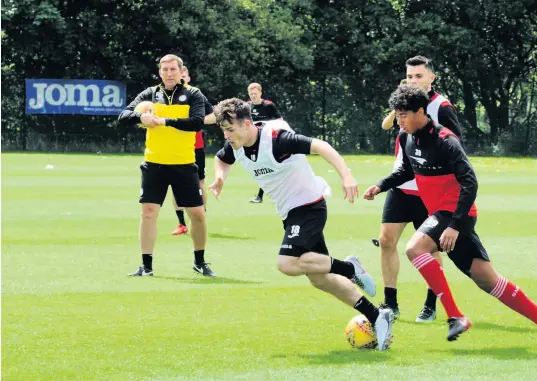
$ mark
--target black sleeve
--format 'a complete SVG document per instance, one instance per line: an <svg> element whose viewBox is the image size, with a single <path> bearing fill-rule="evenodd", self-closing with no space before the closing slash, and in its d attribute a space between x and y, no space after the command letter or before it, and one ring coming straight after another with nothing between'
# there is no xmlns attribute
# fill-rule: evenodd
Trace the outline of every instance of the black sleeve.
<svg viewBox="0 0 537 381"><path fill-rule="evenodd" d="M296 154L310 154L311 150L312 138L303 135L297 134L291 131L285 130L279 130L277 137L273 141L273 152L275 158L279 158L285 155Z"/></svg>
<svg viewBox="0 0 537 381"><path fill-rule="evenodd" d="M381 190L383 192L396 187L403 184L408 181L412 180L414 177L414 173L410 164L408 157L405 152L404 148L406 144L406 139L407 135L403 132L400 136L400 149L402 150L403 160L403 165L387 176L378 182L377 185Z"/></svg>
<svg viewBox="0 0 537 381"><path fill-rule="evenodd" d="M204 124L205 110L205 98L203 94L197 88L193 88L191 94L190 94L188 103L190 107L189 114L189 118L166 118L166 126L170 126L183 131L192 131L196 132L201 130Z"/></svg>
<svg viewBox="0 0 537 381"><path fill-rule="evenodd" d="M443 141L442 150L448 161L448 165L452 167L455 178L460 185L460 192L458 204L449 226L458 230L461 218L466 218L477 196L478 182L473 168L467 156L458 139L450 135Z"/></svg>
<svg viewBox="0 0 537 381"><path fill-rule="evenodd" d="M213 107L205 96L204 97L204 102L205 112L205 116L210 114L213 113Z"/></svg>
<svg viewBox="0 0 537 381"><path fill-rule="evenodd" d="M216 157L217 157L225 163L230 165L234 164L235 160L235 159L231 145L226 141L221 149L216 153Z"/></svg>
<svg viewBox="0 0 537 381"><path fill-rule="evenodd" d="M281 115L274 103L271 103L267 105L267 106L269 113L268 112L270 119L278 119L283 117Z"/></svg>
<svg viewBox="0 0 537 381"><path fill-rule="evenodd" d="M141 123L140 117L141 113L133 111L137 105L143 101L152 101L153 92L151 87L145 90L136 96L136 97L126 108L126 109L121 112L118 118L119 123L124 124L137 124Z"/></svg>
<svg viewBox="0 0 537 381"><path fill-rule="evenodd" d="M462 135L459 121L455 109L450 104L445 106L440 106L438 113L438 120L439 124L449 129L459 137L459 139L462 139Z"/></svg>

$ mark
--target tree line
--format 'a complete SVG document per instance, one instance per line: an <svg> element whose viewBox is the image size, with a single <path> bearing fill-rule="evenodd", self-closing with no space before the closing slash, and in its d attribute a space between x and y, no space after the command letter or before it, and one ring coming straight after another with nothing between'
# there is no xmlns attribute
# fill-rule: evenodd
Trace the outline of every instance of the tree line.
<svg viewBox="0 0 537 381"><path fill-rule="evenodd" d="M435 88L448 97L457 108L468 150L475 154L537 155L537 29L537 3L533 0L330 0L324 1L296 0L91 0L83 2L72 0L3 0L2 5L2 149L55 150L95 150L139 152L144 135L140 130L120 127L114 117L70 115L25 115L25 78L105 79L126 82L129 101L145 87L159 83L157 61L166 53L177 53L189 68L194 85L198 86L213 104L234 95L247 99L247 85L254 81L262 84L267 98L275 102L289 123L299 132L327 139L344 153L368 152L387 153L392 149L393 134L380 130L381 120L387 112L387 98L405 75L404 61L413 55L425 55L433 60L437 77ZM206 132L209 144L220 145L222 135L213 129Z"/></svg>

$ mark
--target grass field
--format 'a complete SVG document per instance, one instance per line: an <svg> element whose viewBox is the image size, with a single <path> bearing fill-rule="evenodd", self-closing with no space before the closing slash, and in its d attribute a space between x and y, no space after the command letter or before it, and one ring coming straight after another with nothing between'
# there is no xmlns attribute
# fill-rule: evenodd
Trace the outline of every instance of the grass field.
<svg viewBox="0 0 537 381"><path fill-rule="evenodd" d="M219 278L205 279L192 272L191 239L169 235L177 220L168 199L159 218L159 232L154 262L155 277L129 278L125 276L141 263L137 237L139 218L139 156L2 154L2 381L144 380L429 380L527 380L537 378L537 327L479 290L446 259L446 272L459 306L473 320L474 328L455 343L445 341L447 330L443 309L434 325L422 326L413 322L426 294L424 281L403 255L399 283L399 295L402 317L394 327L394 343L388 352L352 350L343 338L344 325L356 312L310 286L305 277L289 278L277 272L275 265L283 230L271 203L248 204L257 187L238 165L231 173L220 202L210 199L208 210L209 241L206 256ZM480 217L477 229L498 271L521 286L532 299L537 300L537 161L530 159L473 158L480 183L478 202ZM375 302L382 302L382 283L378 250L369 241L378 233L384 196L373 202L360 201L352 206L342 201L337 174L319 158L312 158L314 169L332 184L335 196L329 199L329 220L325 233L331 254L339 258L356 253L375 278L378 292ZM350 156L346 158L363 191L392 169L392 157ZM399 247L401 252L412 231L409 227ZM212 180L212 160L208 160L208 180Z"/></svg>

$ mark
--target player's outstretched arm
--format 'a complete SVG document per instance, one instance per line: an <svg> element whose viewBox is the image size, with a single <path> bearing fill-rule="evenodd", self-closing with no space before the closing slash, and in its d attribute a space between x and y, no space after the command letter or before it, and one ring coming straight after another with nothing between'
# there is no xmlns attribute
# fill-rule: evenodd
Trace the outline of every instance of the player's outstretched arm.
<svg viewBox="0 0 537 381"><path fill-rule="evenodd" d="M408 181L414 179L414 174L408 158L406 154L404 149L402 148L403 160L402 165L389 175L382 179L375 185L369 187L364 194L363 198L367 200L374 200L375 196L382 192L384 192L403 184Z"/></svg>
<svg viewBox="0 0 537 381"><path fill-rule="evenodd" d="M372 186L370 186L366 191L363 196L364 199L369 200L374 200L374 197L380 193L381 193L381 189L378 186L374 185Z"/></svg>
<svg viewBox="0 0 537 381"><path fill-rule="evenodd" d="M380 191L383 192L396 187L403 184L408 181L412 180L414 177L414 173L405 149L406 140L409 136L406 134L400 134L400 140L402 155L402 165L396 169L388 176L387 176L375 185L382 190Z"/></svg>
<svg viewBox="0 0 537 381"><path fill-rule="evenodd" d="M328 143L324 141L316 139L312 139L310 151L311 154L318 154L321 156L335 168L341 178L344 195L344 199L348 199L350 203L353 203L355 198L358 198L359 194L358 184L352 175L344 160L334 148Z"/></svg>
<svg viewBox="0 0 537 381"><path fill-rule="evenodd" d="M215 157L215 161L214 165L215 169L215 179L211 185L210 184L208 188L213 194L217 200L221 194L224 183L232 166L232 165L226 163L217 157Z"/></svg>

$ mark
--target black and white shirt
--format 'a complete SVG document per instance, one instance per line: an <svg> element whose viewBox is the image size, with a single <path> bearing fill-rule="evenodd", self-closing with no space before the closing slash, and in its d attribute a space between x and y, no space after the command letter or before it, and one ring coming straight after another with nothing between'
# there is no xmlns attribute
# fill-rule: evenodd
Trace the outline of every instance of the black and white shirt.
<svg viewBox="0 0 537 381"><path fill-rule="evenodd" d="M286 122L282 120L275 120L264 123L259 129L257 142L251 147L241 147L235 151L228 142L216 155L219 159L228 164L238 162L250 173L252 177L273 201L283 221L291 209L320 200L324 194L329 192L329 187L325 180L315 175L307 160L305 155L310 153L312 139L292 132Z"/></svg>

